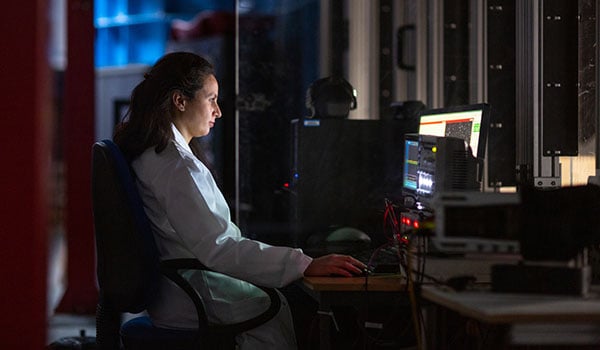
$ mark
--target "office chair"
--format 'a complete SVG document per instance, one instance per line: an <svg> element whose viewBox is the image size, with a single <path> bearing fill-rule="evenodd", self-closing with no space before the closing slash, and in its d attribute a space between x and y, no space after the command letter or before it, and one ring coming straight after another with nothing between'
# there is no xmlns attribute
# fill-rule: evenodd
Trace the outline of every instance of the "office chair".
<svg viewBox="0 0 600 350"><path fill-rule="evenodd" d="M256 327L272 318L279 310L281 301L275 289L258 286L270 297L271 303L269 309L254 318L236 324L218 325L209 322L200 296L180 273L190 269L209 270L196 259L177 259L160 261L150 225L136 187L132 171L116 144L109 140L95 142L92 148L92 198L97 259L97 273L99 288L99 300L96 317L96 339L99 349L120 349L122 344L127 350L144 349L226 349L235 347L235 335ZM185 291L195 306L198 318L198 330L175 330L156 327L147 316L138 316L121 325L122 313L140 313L145 310L155 295L161 275L165 276Z"/></svg>

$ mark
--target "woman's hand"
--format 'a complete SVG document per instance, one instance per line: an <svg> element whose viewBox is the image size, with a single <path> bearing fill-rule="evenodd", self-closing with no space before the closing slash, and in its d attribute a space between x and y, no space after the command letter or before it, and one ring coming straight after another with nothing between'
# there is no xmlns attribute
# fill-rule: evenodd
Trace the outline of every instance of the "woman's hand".
<svg viewBox="0 0 600 350"><path fill-rule="evenodd" d="M304 272L304 276L323 276L336 275L350 277L357 275L361 275L366 267L363 263L350 256L335 254L331 254L314 259Z"/></svg>

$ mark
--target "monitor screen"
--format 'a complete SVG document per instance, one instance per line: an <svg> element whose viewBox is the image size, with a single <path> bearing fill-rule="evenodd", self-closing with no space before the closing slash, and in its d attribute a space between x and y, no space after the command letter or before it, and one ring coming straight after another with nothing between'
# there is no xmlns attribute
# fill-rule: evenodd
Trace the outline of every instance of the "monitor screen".
<svg viewBox="0 0 600 350"><path fill-rule="evenodd" d="M431 135L441 137L454 137L463 139L470 145L474 157L481 159L485 159L485 146L489 124L489 105L485 104L477 104L473 105L468 105L422 111L420 117L419 134L424 135Z"/></svg>
<svg viewBox="0 0 600 350"><path fill-rule="evenodd" d="M419 142L417 137L412 137L408 136L410 137L405 137L403 173L403 189L413 192L417 190L418 180L419 147Z"/></svg>

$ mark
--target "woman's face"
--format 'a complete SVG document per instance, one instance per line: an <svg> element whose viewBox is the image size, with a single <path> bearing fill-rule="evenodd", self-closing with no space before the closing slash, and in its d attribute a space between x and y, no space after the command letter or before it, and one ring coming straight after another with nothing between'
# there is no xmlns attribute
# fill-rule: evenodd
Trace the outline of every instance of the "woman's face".
<svg viewBox="0 0 600 350"><path fill-rule="evenodd" d="M203 84L203 88L197 91L193 99L185 98L182 99L183 108L179 107L179 112L176 117L174 122L178 129L189 143L193 137L199 137L209 135L210 129L214 126L216 118L221 118L221 112L217 102L218 96L218 82L214 76L210 75Z"/></svg>

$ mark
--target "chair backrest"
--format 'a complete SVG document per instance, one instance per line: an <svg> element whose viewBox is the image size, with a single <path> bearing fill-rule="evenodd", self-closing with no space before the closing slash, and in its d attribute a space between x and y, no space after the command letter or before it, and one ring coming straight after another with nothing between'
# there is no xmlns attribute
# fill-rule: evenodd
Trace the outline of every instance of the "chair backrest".
<svg viewBox="0 0 600 350"><path fill-rule="evenodd" d="M136 313L144 311L156 291L159 278L158 253L149 222L144 210L131 169L117 145L108 139L94 143L92 150L92 199L97 258L97 273L101 302L109 305L114 311Z"/></svg>

